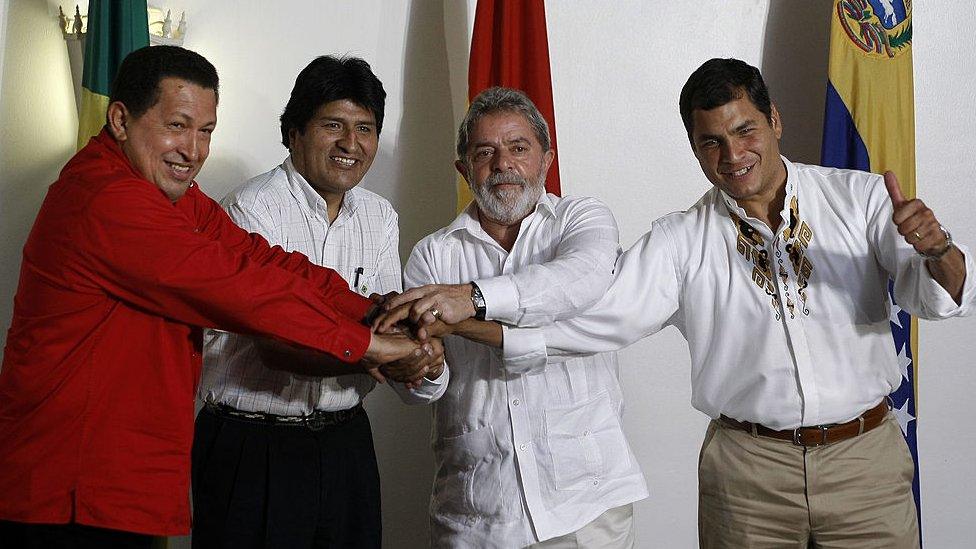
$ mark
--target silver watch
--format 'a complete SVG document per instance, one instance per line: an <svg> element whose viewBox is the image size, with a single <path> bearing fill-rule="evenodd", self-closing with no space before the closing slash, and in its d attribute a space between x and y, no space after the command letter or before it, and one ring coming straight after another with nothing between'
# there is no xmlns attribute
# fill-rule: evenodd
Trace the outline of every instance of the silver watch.
<svg viewBox="0 0 976 549"><path fill-rule="evenodd" d="M471 294L471 301L475 310L475 319L484 321L486 317L486 303L482 292L475 282L471 282L472 289Z"/></svg>
<svg viewBox="0 0 976 549"><path fill-rule="evenodd" d="M940 225L939 230L945 235L945 245L940 251L930 254L918 252L921 255L927 260L938 261L950 251L953 247L953 242L951 234L946 228Z"/></svg>

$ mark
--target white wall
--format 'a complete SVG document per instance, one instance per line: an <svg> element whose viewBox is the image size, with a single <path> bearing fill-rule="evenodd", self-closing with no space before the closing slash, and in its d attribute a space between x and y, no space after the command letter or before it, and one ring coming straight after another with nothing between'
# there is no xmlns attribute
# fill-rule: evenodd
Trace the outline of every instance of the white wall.
<svg viewBox="0 0 976 549"><path fill-rule="evenodd" d="M811 163L819 159L829 1L711 0L690 3L631 0L548 2L547 9L564 193L598 195L613 208L622 229L622 245L629 246L662 214L687 207L709 187L689 150L677 110L677 95L688 74L707 57L736 56L761 66L784 117L784 154ZM404 256L418 238L451 221L454 206L453 135L466 98L466 49L474 3L445 0L330 2L295 0L287 2L175 0L168 5L177 13L186 8L190 28L186 45L211 59L222 75L222 95L212 155L199 179L206 191L218 198L246 177L270 168L286 154L278 142L277 120L297 72L315 55L338 52L362 56L371 62L390 95L378 157L364 185L391 198L400 213ZM7 323L22 244L47 184L71 154L75 120L63 43L52 20L50 33L42 25L57 13L55 2L8 1L0 76L0 314ZM696 461L706 417L690 408L688 348L676 331L667 330L622 352L623 378L628 406L625 426L650 485L651 497L637 505L639 547L695 547ZM976 245L976 195L971 186L976 113L969 84L976 79L976 60L958 40L975 14L972 5L915 2L915 30L918 191L959 239ZM971 547L967 525L976 523L976 442L968 434L968 392L975 387L976 318L921 325L920 437L923 496L923 530L928 547ZM426 502L431 480L431 455L427 445L429 417L425 409L405 408L383 387L368 399L383 479L386 546L417 547L426 544Z"/></svg>

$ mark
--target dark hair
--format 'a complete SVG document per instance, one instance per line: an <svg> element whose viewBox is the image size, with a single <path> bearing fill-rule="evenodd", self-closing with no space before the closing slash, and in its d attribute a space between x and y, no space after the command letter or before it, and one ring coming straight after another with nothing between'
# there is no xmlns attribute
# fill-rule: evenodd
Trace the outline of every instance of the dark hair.
<svg viewBox="0 0 976 549"><path fill-rule="evenodd" d="M154 106L159 100L160 95L159 82L165 78L169 77L182 79L206 89L212 90L218 96L219 80L216 70L213 65L198 53L180 47L160 45L143 47L130 53L121 63L111 87L109 103L120 101L132 115L137 118Z"/></svg>
<svg viewBox="0 0 976 549"><path fill-rule="evenodd" d="M484 116L501 111L521 113L531 125L538 141L542 147L543 151L548 151L551 146L551 142L548 124L538 109L525 93L517 89L501 87L491 87L480 92L471 103L464 119L459 127L456 145L456 152L459 160L464 160L468 151L470 135L476 123Z"/></svg>
<svg viewBox="0 0 976 549"><path fill-rule="evenodd" d="M303 135L307 124L319 107L330 102L340 100L348 100L372 112L375 118L378 136L382 128L386 93L380 81L372 71L370 65L362 59L354 57L336 57L327 55L316 58L299 73L285 109L280 118L282 142L285 147L289 147L289 134L292 129L296 129Z"/></svg>
<svg viewBox="0 0 976 549"><path fill-rule="evenodd" d="M754 106L771 122L771 104L768 90L758 69L738 59L723 59L715 58L706 62L693 72L681 90L679 102L679 109L683 122L690 139L692 131L692 112L697 109L708 110L721 106L742 97L743 90Z"/></svg>

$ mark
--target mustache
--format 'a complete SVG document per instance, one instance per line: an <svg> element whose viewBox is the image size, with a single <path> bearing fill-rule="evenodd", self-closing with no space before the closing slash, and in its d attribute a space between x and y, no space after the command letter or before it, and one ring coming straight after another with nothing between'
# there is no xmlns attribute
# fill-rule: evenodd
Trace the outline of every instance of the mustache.
<svg viewBox="0 0 976 549"><path fill-rule="evenodd" d="M517 173L509 171L491 174L485 181L486 186L490 188L502 184L515 184L523 186L523 187L528 185L528 181Z"/></svg>

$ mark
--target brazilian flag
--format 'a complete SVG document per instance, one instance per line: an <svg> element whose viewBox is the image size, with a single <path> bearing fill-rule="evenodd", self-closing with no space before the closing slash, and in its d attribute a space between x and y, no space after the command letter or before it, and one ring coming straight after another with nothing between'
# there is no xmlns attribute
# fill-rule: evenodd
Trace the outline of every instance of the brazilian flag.
<svg viewBox="0 0 976 549"><path fill-rule="evenodd" d="M90 0L88 11L88 25L84 56L84 64L82 80L81 105L79 110L78 149L82 148L92 137L98 134L105 122L111 84L122 61L130 52L149 45L147 5L146 0Z"/></svg>

